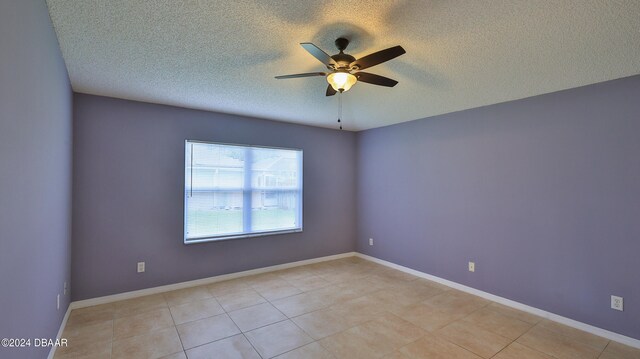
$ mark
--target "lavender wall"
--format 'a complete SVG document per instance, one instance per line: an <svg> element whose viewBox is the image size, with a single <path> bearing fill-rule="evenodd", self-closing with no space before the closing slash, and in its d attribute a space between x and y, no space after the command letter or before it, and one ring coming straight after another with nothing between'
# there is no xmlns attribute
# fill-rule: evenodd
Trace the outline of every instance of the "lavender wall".
<svg viewBox="0 0 640 359"><path fill-rule="evenodd" d="M628 336L640 339L640 282L637 269L640 247L640 76L589 86L362 132L358 134L358 206L359 220L358 251ZM609 309L611 293L625 298L625 312ZM467 272L467 263L470 259L476 262L476 273ZM367 246L368 237L375 237L375 247Z"/></svg>
<svg viewBox="0 0 640 359"><path fill-rule="evenodd" d="M123 292L351 251L355 249L355 134L351 133L166 106L76 94L74 100L74 211L72 279L74 284L73 299L77 300ZM299 148L304 149L304 232L299 233L187 245L183 244L184 139L208 140L229 143ZM136 274L137 261L146 261L145 274Z"/></svg>
<svg viewBox="0 0 640 359"><path fill-rule="evenodd" d="M72 96L67 74L44 1L28 0L2 0L0 4L0 316L0 338L55 338L70 298L63 295L63 283L70 279L71 202L71 162ZM48 348L5 349L0 347L0 358L41 358L46 356ZM61 309L56 310L56 296L61 293Z"/></svg>

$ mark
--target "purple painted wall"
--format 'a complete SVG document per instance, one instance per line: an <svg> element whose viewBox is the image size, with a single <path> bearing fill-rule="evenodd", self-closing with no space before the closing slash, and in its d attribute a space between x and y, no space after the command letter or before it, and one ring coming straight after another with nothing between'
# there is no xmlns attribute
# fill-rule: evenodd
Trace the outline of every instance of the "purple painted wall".
<svg viewBox="0 0 640 359"><path fill-rule="evenodd" d="M631 337L640 339L640 281L637 267L640 261L640 76L627 78L511 102L489 106L358 133L358 251ZM610 310L610 294L624 296L625 312ZM476 273L467 272L467 261L476 261ZM368 237L375 238L375 247L368 246Z"/></svg>
<svg viewBox="0 0 640 359"><path fill-rule="evenodd" d="M45 2L33 0L2 0L0 4L0 316L0 338L55 338L69 301L69 296L63 295L63 283L70 280L71 202L71 166L72 94L67 75ZM33 348L7 349L0 347L0 358L46 358L49 348ZM56 310L56 294L61 294L61 308Z"/></svg>
<svg viewBox="0 0 640 359"><path fill-rule="evenodd" d="M74 286L73 301L162 285L351 251L355 250L355 133L316 128L187 109L87 95L75 94L74 101L74 212L72 278ZM299 233L187 245L183 244L184 139L207 140L230 143L299 148L304 149L304 232ZM136 274L137 261L146 261L146 273Z"/></svg>

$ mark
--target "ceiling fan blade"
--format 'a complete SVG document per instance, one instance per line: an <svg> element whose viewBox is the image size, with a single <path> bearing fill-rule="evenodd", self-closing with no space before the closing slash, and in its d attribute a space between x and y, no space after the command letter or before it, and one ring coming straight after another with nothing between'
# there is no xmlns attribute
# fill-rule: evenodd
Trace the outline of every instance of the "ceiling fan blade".
<svg viewBox="0 0 640 359"><path fill-rule="evenodd" d="M388 61L407 52L400 46L396 46L387 49L376 52L361 58L355 61L350 64L351 67L358 67L358 69L365 69L379 64Z"/></svg>
<svg viewBox="0 0 640 359"><path fill-rule="evenodd" d="M277 76L274 78L278 79L282 79L299 78L305 77L322 76L326 76L326 73L320 72L314 72L312 73L305 73L286 75Z"/></svg>
<svg viewBox="0 0 640 359"><path fill-rule="evenodd" d="M313 56L321 62L327 66L333 66L333 67L337 66L337 63L325 52L312 43L301 43L300 45Z"/></svg>
<svg viewBox="0 0 640 359"><path fill-rule="evenodd" d="M328 85L326 92L326 96L332 96L336 94L338 92L330 85Z"/></svg>
<svg viewBox="0 0 640 359"><path fill-rule="evenodd" d="M374 74L363 72L356 72L355 75L359 81L376 85L390 87L394 87L398 82L398 81L382 76Z"/></svg>

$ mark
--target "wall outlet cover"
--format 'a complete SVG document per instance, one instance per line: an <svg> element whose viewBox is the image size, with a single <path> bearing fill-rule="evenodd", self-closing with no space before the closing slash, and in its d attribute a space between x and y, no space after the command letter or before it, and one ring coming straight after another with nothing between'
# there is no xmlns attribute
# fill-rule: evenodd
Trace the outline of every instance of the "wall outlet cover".
<svg viewBox="0 0 640 359"><path fill-rule="evenodd" d="M475 272L475 263L470 261L468 264L468 268L469 272Z"/></svg>
<svg viewBox="0 0 640 359"><path fill-rule="evenodd" d="M137 265L137 272L140 273L145 272L145 262L138 262Z"/></svg>
<svg viewBox="0 0 640 359"><path fill-rule="evenodd" d="M373 238L369 238L369 245L372 246L374 245L374 241Z"/></svg>
<svg viewBox="0 0 640 359"><path fill-rule="evenodd" d="M622 311L623 311L623 298L618 296L611 295L611 308L615 310Z"/></svg>

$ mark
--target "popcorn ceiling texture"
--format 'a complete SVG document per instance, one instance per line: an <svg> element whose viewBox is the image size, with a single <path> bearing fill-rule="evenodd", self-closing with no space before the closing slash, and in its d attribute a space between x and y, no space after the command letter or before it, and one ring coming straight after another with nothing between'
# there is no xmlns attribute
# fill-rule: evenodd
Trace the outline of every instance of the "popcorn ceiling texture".
<svg viewBox="0 0 640 359"><path fill-rule="evenodd" d="M527 97L633 75L640 73L640 1L524 1L291 1L120 0L116 1L82 0L47 0L74 91L78 92L252 116L324 127L336 127L337 97L327 98L323 95L327 85L322 77L285 80L275 80L276 75L324 70L323 66L299 46L300 42L311 41L331 54L337 53L332 41L340 35L352 40L347 52L357 57L395 45L403 45L408 54L367 71L396 79L400 84L392 89L360 83L343 96L345 129L360 130Z"/></svg>

